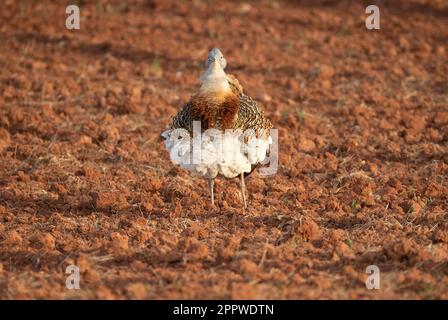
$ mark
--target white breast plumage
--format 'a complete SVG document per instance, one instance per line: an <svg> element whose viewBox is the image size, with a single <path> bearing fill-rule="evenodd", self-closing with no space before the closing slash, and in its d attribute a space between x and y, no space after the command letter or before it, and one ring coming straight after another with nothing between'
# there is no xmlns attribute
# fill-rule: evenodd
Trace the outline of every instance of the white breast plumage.
<svg viewBox="0 0 448 320"><path fill-rule="evenodd" d="M252 165L256 165L264 160L269 149L269 145L273 140L269 137L266 139L251 137L243 144L243 136L241 131L215 132L210 140L211 135L204 134L196 146L194 145L198 140L182 135L172 136L173 130L167 130L161 135L166 139L165 144L171 156L172 161L195 174L208 179L214 179L218 174L230 179L238 176L242 173L250 173L252 169Z"/></svg>

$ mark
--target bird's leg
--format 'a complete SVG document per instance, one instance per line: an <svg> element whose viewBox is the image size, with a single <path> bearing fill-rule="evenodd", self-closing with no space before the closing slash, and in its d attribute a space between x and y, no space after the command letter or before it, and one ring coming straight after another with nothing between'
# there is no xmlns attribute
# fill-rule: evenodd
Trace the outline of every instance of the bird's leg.
<svg viewBox="0 0 448 320"><path fill-rule="evenodd" d="M244 173L241 173L240 178L241 176L240 183L241 191L244 204L244 208L248 207L247 206L246 199L245 188L246 190L245 186Z"/></svg>
<svg viewBox="0 0 448 320"><path fill-rule="evenodd" d="M212 178L210 179L209 180L209 186L211 197L211 203L213 207L214 205L214 179Z"/></svg>

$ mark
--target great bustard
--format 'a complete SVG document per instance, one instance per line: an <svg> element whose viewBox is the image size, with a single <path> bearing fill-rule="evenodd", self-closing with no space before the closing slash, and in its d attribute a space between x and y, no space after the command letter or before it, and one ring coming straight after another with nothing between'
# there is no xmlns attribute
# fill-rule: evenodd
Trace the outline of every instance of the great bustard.
<svg viewBox="0 0 448 320"><path fill-rule="evenodd" d="M236 78L225 73L226 61L220 49L214 48L209 52L206 64L206 70L201 78L202 84L198 91L173 119L167 131L162 133L173 162L194 173L208 179L212 205L214 205L214 179L219 175L229 178L240 176L240 184L244 207L247 207L244 176L253 171L256 166L265 159L272 141L269 130L273 127L269 120L264 116L263 112L251 98L243 93L243 89ZM200 125L199 138L195 136L198 124Z"/></svg>

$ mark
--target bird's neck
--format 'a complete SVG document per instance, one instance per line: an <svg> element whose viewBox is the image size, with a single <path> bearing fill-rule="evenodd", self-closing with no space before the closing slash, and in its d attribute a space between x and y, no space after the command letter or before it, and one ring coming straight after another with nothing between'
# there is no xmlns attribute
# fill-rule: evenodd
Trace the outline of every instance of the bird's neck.
<svg viewBox="0 0 448 320"><path fill-rule="evenodd" d="M208 99L219 100L224 100L227 95L231 93L231 89L228 81L227 76L224 71L219 65L215 64L211 64L207 69L201 79L203 81L198 94Z"/></svg>

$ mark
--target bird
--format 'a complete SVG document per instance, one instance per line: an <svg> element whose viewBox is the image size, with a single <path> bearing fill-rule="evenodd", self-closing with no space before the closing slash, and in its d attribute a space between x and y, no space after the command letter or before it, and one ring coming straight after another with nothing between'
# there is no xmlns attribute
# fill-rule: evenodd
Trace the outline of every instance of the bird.
<svg viewBox="0 0 448 320"><path fill-rule="evenodd" d="M172 162L208 180L211 204L215 206L214 195L214 179L221 176L229 179L239 177L242 197L244 208L247 208L245 177L264 161L269 153L269 147L272 142L269 130L274 127L262 110L254 100L243 92L243 88L235 76L225 73L227 62L221 51L215 47L208 54L205 64L205 71L200 78L201 84L198 90L172 119L166 130L161 134L165 141L166 147L170 153ZM195 136L195 122L200 128L196 133L200 133L199 138ZM199 143L195 148L195 143Z"/></svg>

